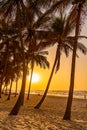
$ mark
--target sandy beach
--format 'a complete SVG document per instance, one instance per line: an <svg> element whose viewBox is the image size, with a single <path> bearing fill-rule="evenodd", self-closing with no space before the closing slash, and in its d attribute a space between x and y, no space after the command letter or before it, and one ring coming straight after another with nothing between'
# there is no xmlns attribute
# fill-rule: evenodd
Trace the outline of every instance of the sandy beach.
<svg viewBox="0 0 87 130"><path fill-rule="evenodd" d="M40 95L30 95L30 99L31 100L27 101L25 96L25 103L23 107L21 107L19 114L16 116L9 116L9 112L10 112L17 99L13 96L12 96L10 101L6 101L7 96L2 96L2 98L0 100L0 130L36 130L87 130L87 107L86 109L87 100L83 99L75 99L73 100L72 109L72 120L70 121L66 121L62 120L63 115L64 115L67 98L61 97L47 96L46 99L43 104L39 110L35 109L34 108L38 101L41 97Z"/></svg>

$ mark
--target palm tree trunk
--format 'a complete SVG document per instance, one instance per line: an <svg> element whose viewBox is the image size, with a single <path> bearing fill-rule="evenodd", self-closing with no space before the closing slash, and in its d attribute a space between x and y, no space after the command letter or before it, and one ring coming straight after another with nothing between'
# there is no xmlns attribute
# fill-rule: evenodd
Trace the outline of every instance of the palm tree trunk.
<svg viewBox="0 0 87 130"><path fill-rule="evenodd" d="M6 84L5 95L7 94L7 86Z"/></svg>
<svg viewBox="0 0 87 130"><path fill-rule="evenodd" d="M20 93L18 99L11 112L10 111L10 115L17 115L21 106L22 104L23 106L24 100L25 91L26 79L26 70L25 57L24 48L22 36L21 28L20 21L21 21L20 16L20 12L19 3L18 2L20 1L17 1L17 5L18 15L18 23L19 31L20 39L21 47L23 62L23 73L22 84Z"/></svg>
<svg viewBox="0 0 87 130"><path fill-rule="evenodd" d="M30 81L28 91L27 100L29 100L30 92L32 79L33 71L34 67L34 63L32 61L32 65L31 69L32 67L31 74Z"/></svg>
<svg viewBox="0 0 87 130"><path fill-rule="evenodd" d="M46 96L49 89L50 85L54 72L57 61L59 53L60 53L60 45L59 45L56 52L56 55L54 63L52 69L48 82L44 93L41 99L38 104L33 108L38 109L39 109L43 102Z"/></svg>
<svg viewBox="0 0 87 130"><path fill-rule="evenodd" d="M14 97L16 97L17 93L18 83L18 78L17 76L16 83L15 95Z"/></svg>
<svg viewBox="0 0 87 130"><path fill-rule="evenodd" d="M81 14L82 4L79 3L78 7L78 11L77 9L78 13L76 25L75 36L75 40L73 50L72 60L71 73L70 86L69 90L69 94L67 104L65 113L63 119L66 120L70 120L71 118L71 109L73 98L74 86L75 72L76 57L77 44L78 40L79 29L80 19Z"/></svg>
<svg viewBox="0 0 87 130"><path fill-rule="evenodd" d="M0 99L1 97L2 89L3 79L6 71L8 59L9 53L9 43L7 42L6 52L6 56L5 59L6 57L5 64L1 78L0 89Z"/></svg>
<svg viewBox="0 0 87 130"><path fill-rule="evenodd" d="M4 91L6 86L4 85L2 90L2 94L4 94Z"/></svg>
<svg viewBox="0 0 87 130"><path fill-rule="evenodd" d="M10 100L11 93L13 80L11 79L10 89L9 92L7 100Z"/></svg>

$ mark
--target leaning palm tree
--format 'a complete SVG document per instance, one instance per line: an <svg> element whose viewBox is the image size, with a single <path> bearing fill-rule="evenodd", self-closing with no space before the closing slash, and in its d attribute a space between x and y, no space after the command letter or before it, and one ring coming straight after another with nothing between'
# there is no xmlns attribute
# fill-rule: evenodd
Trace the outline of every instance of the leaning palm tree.
<svg viewBox="0 0 87 130"><path fill-rule="evenodd" d="M24 48L25 50L24 45L24 39L21 37L23 36L22 33L22 27L25 27L24 22L22 26L21 25L21 21L24 21L22 20L24 19L21 20L21 15L23 15L23 11L21 11L21 9L22 8L24 11L24 13L27 19L26 18L27 23L26 24L29 32L30 38L32 33L32 32L30 28L31 28L31 22L29 26L28 21L29 23L28 18L28 16L30 12L27 11L27 9L24 4L22 0L21 2L19 1L17 2L16 0L17 8L17 22L19 30L19 37L21 45L21 49L23 58L23 77L21 90L17 101L15 105L10 113L10 115L16 115L17 114L19 110L21 105L23 105L24 99L25 90L26 78L26 72L27 68L26 70L27 66L25 62L25 53ZM21 6L21 7L20 9L20 4ZM31 5L30 7L32 7Z"/></svg>
<svg viewBox="0 0 87 130"><path fill-rule="evenodd" d="M17 30L18 38L17 38L20 42L21 47L21 51L23 60L23 76L22 85L19 97L16 104L15 105L13 109L10 114L17 114L21 105L23 104L24 98L25 89L26 79L26 67L25 58L25 54L24 41L22 37L24 35L22 35L23 27L25 30L26 24L28 28L28 26L32 26L27 24L29 22L28 15L30 14L28 13L32 13L32 15L34 11L32 10L35 10L35 6L36 7L33 1L26 1L30 4L27 6L29 7L25 6L25 1L23 0L19 1L21 0L15 1L17 0L9 1L11 0L5 1L5 0L1 2L0 3L0 13L2 13L4 17L8 20L6 21L9 21L9 25L13 24L11 23L16 23L12 25L17 25L15 26ZM40 14L42 13L38 13L40 11L38 10L37 10L37 14L41 15ZM26 19L24 21L23 15L25 17L26 15ZM14 13L14 17L13 19L13 15ZM32 16L29 17L29 18L31 17L32 19ZM37 1L34 2L37 3ZM3 10L4 9L6 10ZM26 22L27 20L27 23Z"/></svg>
<svg viewBox="0 0 87 130"><path fill-rule="evenodd" d="M78 1L76 0L73 2L74 4L77 8L77 18L76 22L75 37L73 49L72 59L71 74L70 84L69 93L67 104L65 113L63 119L66 120L70 120L71 118L71 109L73 97L74 87L74 81L75 69L76 57L76 53L78 45L78 36L80 32L80 26L81 22L80 24L81 20L80 22L81 18L81 13L83 9L83 5L85 2L85 0L80 0Z"/></svg>
<svg viewBox="0 0 87 130"><path fill-rule="evenodd" d="M57 44L56 54L54 62L52 69L47 85L44 93L41 99L37 105L34 107L38 109L40 107L44 100L46 96L51 82L53 75L53 74L56 68L56 71L58 71L60 65L60 61L61 51L64 50L67 56L70 48L72 51L73 47L73 40L74 38L69 36L69 35L73 30L75 27L76 18L77 14L76 11L76 7L75 7L71 10L70 14L66 20L64 16L64 19L62 13L59 19L58 17L54 22L52 26L52 27L54 31L55 32L57 33L56 38L57 38L56 40L54 39ZM83 46L81 49L82 44L79 44L78 47L80 49L83 51L84 50L85 52L86 48ZM74 15L74 19L73 17ZM52 42L52 39L51 40Z"/></svg>
<svg viewBox="0 0 87 130"><path fill-rule="evenodd" d="M22 0L21 1L17 0L19 1L14 0L10 1L11 0L4 0L0 2L0 11L3 17L5 16L5 20L6 18L7 20L11 25L11 22L14 22L14 18L17 16L14 16L17 15L18 16L17 18L21 20L17 20L20 25L20 26L18 25L20 31L21 27L20 27L22 23L22 26L26 26L27 25L28 29L30 30L29 28L31 28L32 23L31 25L32 20L35 16L34 14L34 17L31 17L33 16L34 12L35 10L35 12L40 18L33 24L33 28L40 26L43 22L45 20L46 22L46 16L52 12L57 8L59 8L63 3L63 5L68 3L69 2L71 1L69 0L54 1L50 0L52 1L48 0L48 1L43 0L41 1L37 0L33 2L32 0L30 1L24 0L26 1ZM45 4L47 8L47 4L50 8L43 14L41 11L41 10L44 6ZM20 36L20 40L22 44L21 33L17 31L19 34ZM32 14L33 15L29 17L29 18L28 20L27 14L29 15L31 12ZM25 17L26 15L26 19L25 20L20 18L22 16L24 16ZM27 1L29 8L26 7L25 4ZM26 22L28 23L30 20L30 26L29 24L26 24ZM23 49L23 46L20 47ZM11 31L13 30L9 30L9 32ZM12 18L13 16L15 17L13 18ZM21 10L20 8L21 6ZM16 14L14 15L12 14Z"/></svg>
<svg viewBox="0 0 87 130"><path fill-rule="evenodd" d="M66 26L65 27L66 22L65 24L66 20L65 22L65 17L63 17L62 13L60 13L60 17L55 18L54 22L52 26L53 32L57 33L55 42L57 43L56 55L55 58L51 73L49 79L44 93L41 99L37 105L34 107L38 109L42 104L46 96L49 89L52 78L55 70L55 68L57 72L58 71L60 64L61 51L64 49L66 50L65 53L66 51L66 55L68 55L68 46L65 44L64 43L65 38L64 33ZM66 33L68 34L70 32ZM71 31L70 29L69 31ZM67 38L67 34L66 36ZM52 39L51 40L52 42Z"/></svg>
<svg viewBox="0 0 87 130"><path fill-rule="evenodd" d="M37 27L38 28L47 17L46 16L52 12L57 8L59 8L62 3L64 3L64 4L70 1L70 0L53 1L47 0L49 1L41 0L43 1L38 0L32 1L34 0L29 1L25 0L20 0L22 1L18 0L19 1L14 0L10 1L11 0L2 0L4 1L0 2L0 9L2 14L5 14L5 16L7 19L6 15L8 15L9 23L14 22L14 19L17 18L16 21L17 24L16 29L18 30L16 30L19 37L18 39L19 39L21 46L21 50L23 58L23 77L21 90L18 100L13 109L11 113L9 114L14 114L15 116L18 112L21 104L23 104L25 88L26 74L25 56L24 51L25 53L24 49L23 40L22 38L23 34L22 36L23 26L25 30L26 25L27 26L29 33L30 36L32 34L32 30L31 28L32 26L34 30ZM43 15L43 11L42 13L41 10L44 6L42 6L40 9L40 5L45 5L47 6L47 3L51 3L50 5L54 4L53 5L54 6L48 6L50 7ZM32 23L32 17L34 13L35 10L37 15L38 16L40 17L35 17L35 14L33 18L41 18L34 22L33 26L32 25L33 21ZM28 6L26 6L26 3L28 3ZM32 14L30 17L29 14L30 14L32 13ZM13 18L10 16L14 16L14 18ZM53 4L53 2L54 2L56 3ZM24 15L25 19L23 17ZM4 12L6 13L3 13Z"/></svg>

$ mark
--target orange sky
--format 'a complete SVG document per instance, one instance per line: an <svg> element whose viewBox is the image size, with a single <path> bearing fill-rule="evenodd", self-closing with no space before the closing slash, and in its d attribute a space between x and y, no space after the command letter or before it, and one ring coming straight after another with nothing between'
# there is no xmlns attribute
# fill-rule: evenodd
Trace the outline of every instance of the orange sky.
<svg viewBox="0 0 87 130"><path fill-rule="evenodd" d="M67 59L66 56L63 54L62 53L61 63L59 71L58 71L56 75L54 72L54 75L50 85L50 90L67 90L69 89L70 77L71 61L72 53L70 53L70 55ZM86 69L87 65L87 55L83 55L81 52L77 53L79 54L79 58L77 58L76 66L75 81L75 90L87 90L87 67ZM32 90L44 90L46 87L47 82L49 78L49 76L51 72L52 65L54 60L55 54L55 50L56 46L53 47L49 49L47 50L49 50L49 54L48 59L50 62L50 69L45 69L45 70L38 67L36 67L34 68L34 72L38 73L40 75L40 79L39 82L35 83L32 83L32 87L31 85ZM85 25L82 32L85 36L87 33L87 25ZM87 40L83 40L83 42L87 47ZM26 88L28 88L28 82L27 80ZM19 85L20 87L20 83L19 81Z"/></svg>
<svg viewBox="0 0 87 130"><path fill-rule="evenodd" d="M71 60L71 53L70 55L67 59L64 54L62 56L60 69L59 70L56 74L54 72L54 75L50 85L50 90L68 90L69 86L70 78ZM87 62L87 56L85 56L80 53L80 58L77 58L76 68L75 83L75 90L87 90L87 68L86 70ZM34 90L45 89L47 83L51 70L52 65L51 65L50 69L45 69L45 70L38 68L40 67L35 67L35 72L39 73L41 77L39 82L34 84L32 84L32 89ZM49 58L51 62L52 63L53 63L54 56L52 55L52 51ZM50 51L54 50L52 49L54 48L50 49Z"/></svg>
<svg viewBox="0 0 87 130"><path fill-rule="evenodd" d="M72 56L71 52L70 55L67 59L66 57L63 53L62 55L60 68L59 70L55 75L55 72L51 82L50 86L50 90L68 90L69 88L70 77L71 61L71 54ZM79 56L81 57L77 58L76 67L75 82L75 90L87 90L87 68L86 70L87 64L87 54L86 56L80 53L79 52ZM50 75L53 62L55 54L56 53L52 50L55 50L55 46L54 48L50 48L49 50L49 54L48 58L51 64L50 69L44 69L46 70L39 68L41 67L36 67L34 68L34 72L39 74L40 76L40 80L36 83L32 83L31 89L34 90L44 90L46 87L47 82L49 78L49 74ZM28 82L30 81L27 81L26 86L26 91L28 87ZM19 82L19 86L21 86L20 81Z"/></svg>
<svg viewBox="0 0 87 130"><path fill-rule="evenodd" d="M52 81L50 85L50 90L68 90L69 88L70 77L71 61L72 53L70 53L70 55L67 59L66 57L63 53L62 55L61 62L60 70L59 70L56 75L55 72L52 80ZM86 70L87 64L87 55L84 55L80 52L78 52L79 56L79 58L77 58L76 62L76 66L75 81L75 90L87 90L87 68ZM32 88L33 90L38 89L36 90L42 89L40 90L45 89L47 83L51 70L52 65L54 60L55 54L55 48L57 47L53 47L49 49L49 54L48 58L51 64L50 69L48 69L44 70L37 67L35 67L35 72L38 72L40 74L41 78L39 82L35 84L32 84ZM85 35L87 34L87 25L85 25L83 29L82 34ZM87 47L87 40L83 40L83 42Z"/></svg>

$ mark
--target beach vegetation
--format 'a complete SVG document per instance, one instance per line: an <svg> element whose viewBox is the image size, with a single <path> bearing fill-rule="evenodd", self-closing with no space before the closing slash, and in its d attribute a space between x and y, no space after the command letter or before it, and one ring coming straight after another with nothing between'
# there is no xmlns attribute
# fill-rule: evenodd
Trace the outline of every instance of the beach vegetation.
<svg viewBox="0 0 87 130"><path fill-rule="evenodd" d="M4 0L0 1L0 97L1 99L1 95L4 91L4 88L6 88L5 92L9 94L7 100L10 100L12 85L13 81L16 81L15 92L15 98L17 94L18 82L21 76L22 78L22 82L20 92L18 98L9 115L17 115L20 109L20 107L24 105L25 92L26 86L26 80L27 74L29 74L31 68L31 74L29 86L27 99L29 99L31 85L32 83L32 77L34 70L34 68L35 64L40 66L42 68L49 68L50 65L48 59L47 60L48 51L44 50L46 49L55 45L56 45L56 53L53 66L48 80L46 88L42 97L38 104L34 108L39 108L43 102L46 96L50 86L51 81L55 71L55 73L59 70L62 52L63 52L68 56L70 51L71 53L72 51L72 56L71 75L68 100L67 99L67 104L65 112L63 119L66 120L70 120L71 118L71 110L73 98L74 86L75 74L76 58L78 57L77 50L78 49L85 54L87 53L87 49L84 44L83 44L78 40L83 38L87 38L86 36L81 36L80 33L81 29L83 25L81 19L85 17L85 12L83 16L84 8L85 0ZM9 93L8 93L7 89L9 83L10 85ZM72 34L75 30L75 34L73 36ZM7 87L3 87L4 84Z"/></svg>

